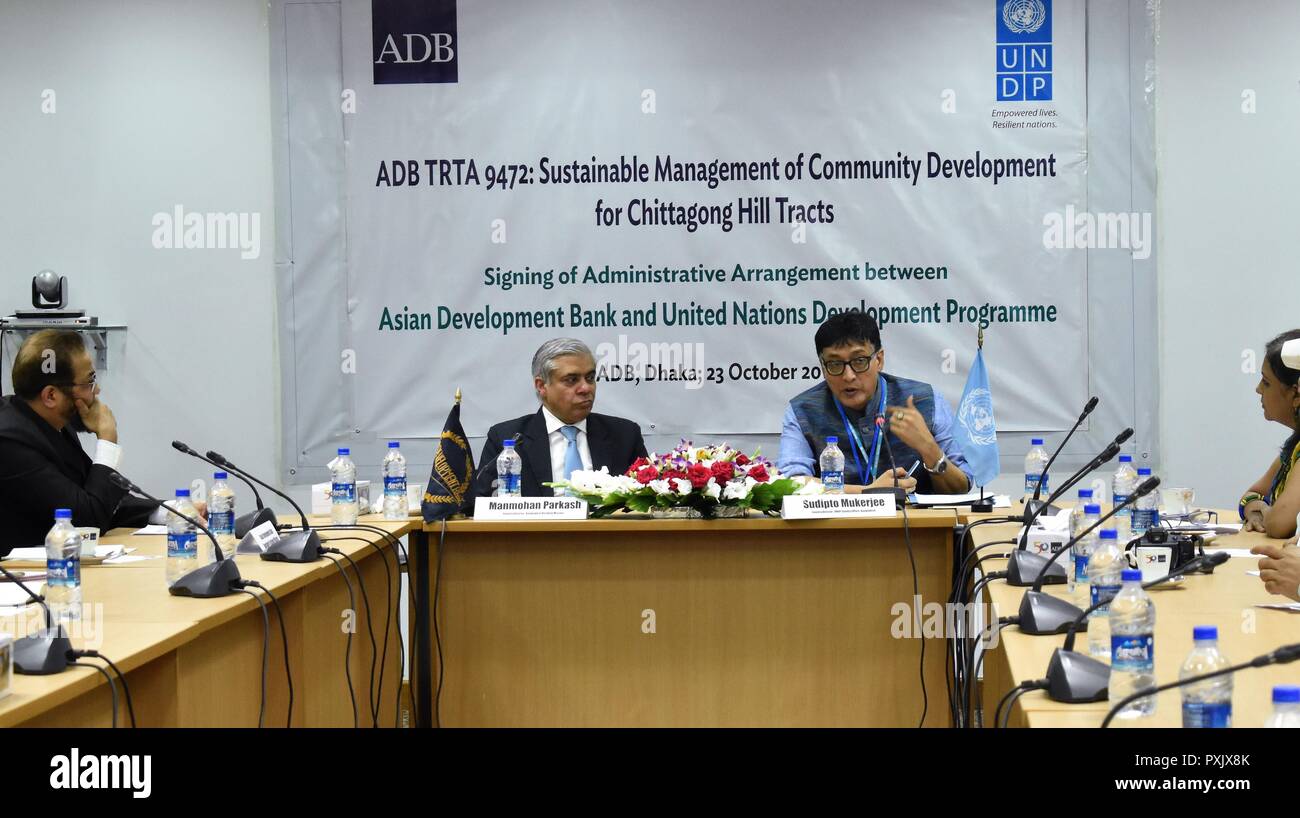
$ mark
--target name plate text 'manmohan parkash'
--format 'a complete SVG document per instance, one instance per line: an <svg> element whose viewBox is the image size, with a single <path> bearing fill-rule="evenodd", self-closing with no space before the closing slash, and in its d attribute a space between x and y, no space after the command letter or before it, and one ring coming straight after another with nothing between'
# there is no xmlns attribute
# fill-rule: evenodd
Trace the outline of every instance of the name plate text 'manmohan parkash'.
<svg viewBox="0 0 1300 818"><path fill-rule="evenodd" d="M895 496L891 494L823 494L819 495L792 495L783 497L782 518L790 520L805 519L850 518L871 517L893 517L896 512Z"/></svg>
<svg viewBox="0 0 1300 818"><path fill-rule="evenodd" d="M508 521L551 520L582 520L587 518L588 505L585 500L569 497L478 497L475 501L475 520Z"/></svg>

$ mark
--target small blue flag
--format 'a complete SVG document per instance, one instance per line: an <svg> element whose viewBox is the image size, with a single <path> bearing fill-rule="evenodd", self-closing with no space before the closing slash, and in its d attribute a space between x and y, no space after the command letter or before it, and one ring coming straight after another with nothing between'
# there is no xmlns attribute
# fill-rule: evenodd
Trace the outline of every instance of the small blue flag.
<svg viewBox="0 0 1300 818"><path fill-rule="evenodd" d="M1000 472L1000 464L993 404L987 373L980 348L976 354L961 400L957 409L954 435L978 486L987 486Z"/></svg>

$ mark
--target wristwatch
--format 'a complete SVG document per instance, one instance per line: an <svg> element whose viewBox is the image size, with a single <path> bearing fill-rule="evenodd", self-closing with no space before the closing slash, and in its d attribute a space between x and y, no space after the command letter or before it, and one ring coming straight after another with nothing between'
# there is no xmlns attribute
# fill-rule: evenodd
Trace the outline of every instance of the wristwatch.
<svg viewBox="0 0 1300 818"><path fill-rule="evenodd" d="M941 453L940 457L933 468L926 466L922 458L922 465L930 474L941 475L945 473L948 467L949 463L945 453Z"/></svg>

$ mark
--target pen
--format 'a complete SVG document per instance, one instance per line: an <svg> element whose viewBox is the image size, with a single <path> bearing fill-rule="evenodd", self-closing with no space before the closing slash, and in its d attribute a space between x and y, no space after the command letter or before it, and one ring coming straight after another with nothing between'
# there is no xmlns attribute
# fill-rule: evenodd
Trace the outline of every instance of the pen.
<svg viewBox="0 0 1300 818"><path fill-rule="evenodd" d="M915 461L907 473L907 477L911 478L919 465L920 465L921 461L919 460Z"/></svg>

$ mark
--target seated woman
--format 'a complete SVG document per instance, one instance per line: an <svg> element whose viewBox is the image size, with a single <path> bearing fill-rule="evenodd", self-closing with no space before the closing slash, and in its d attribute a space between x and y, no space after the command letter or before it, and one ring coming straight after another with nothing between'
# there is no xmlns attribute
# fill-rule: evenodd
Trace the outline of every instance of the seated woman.
<svg viewBox="0 0 1300 818"><path fill-rule="evenodd" d="M1287 341L1300 339L1300 330L1292 330L1276 337L1267 345L1259 384L1255 391L1260 395L1265 418L1289 427L1291 433L1282 447L1279 457L1274 459L1266 473L1240 497L1239 511L1244 522L1243 531L1262 531L1275 538L1287 538L1296 534L1296 519L1300 509L1300 476L1292 479L1300 449L1300 371L1287 366L1282 359L1282 347Z"/></svg>

